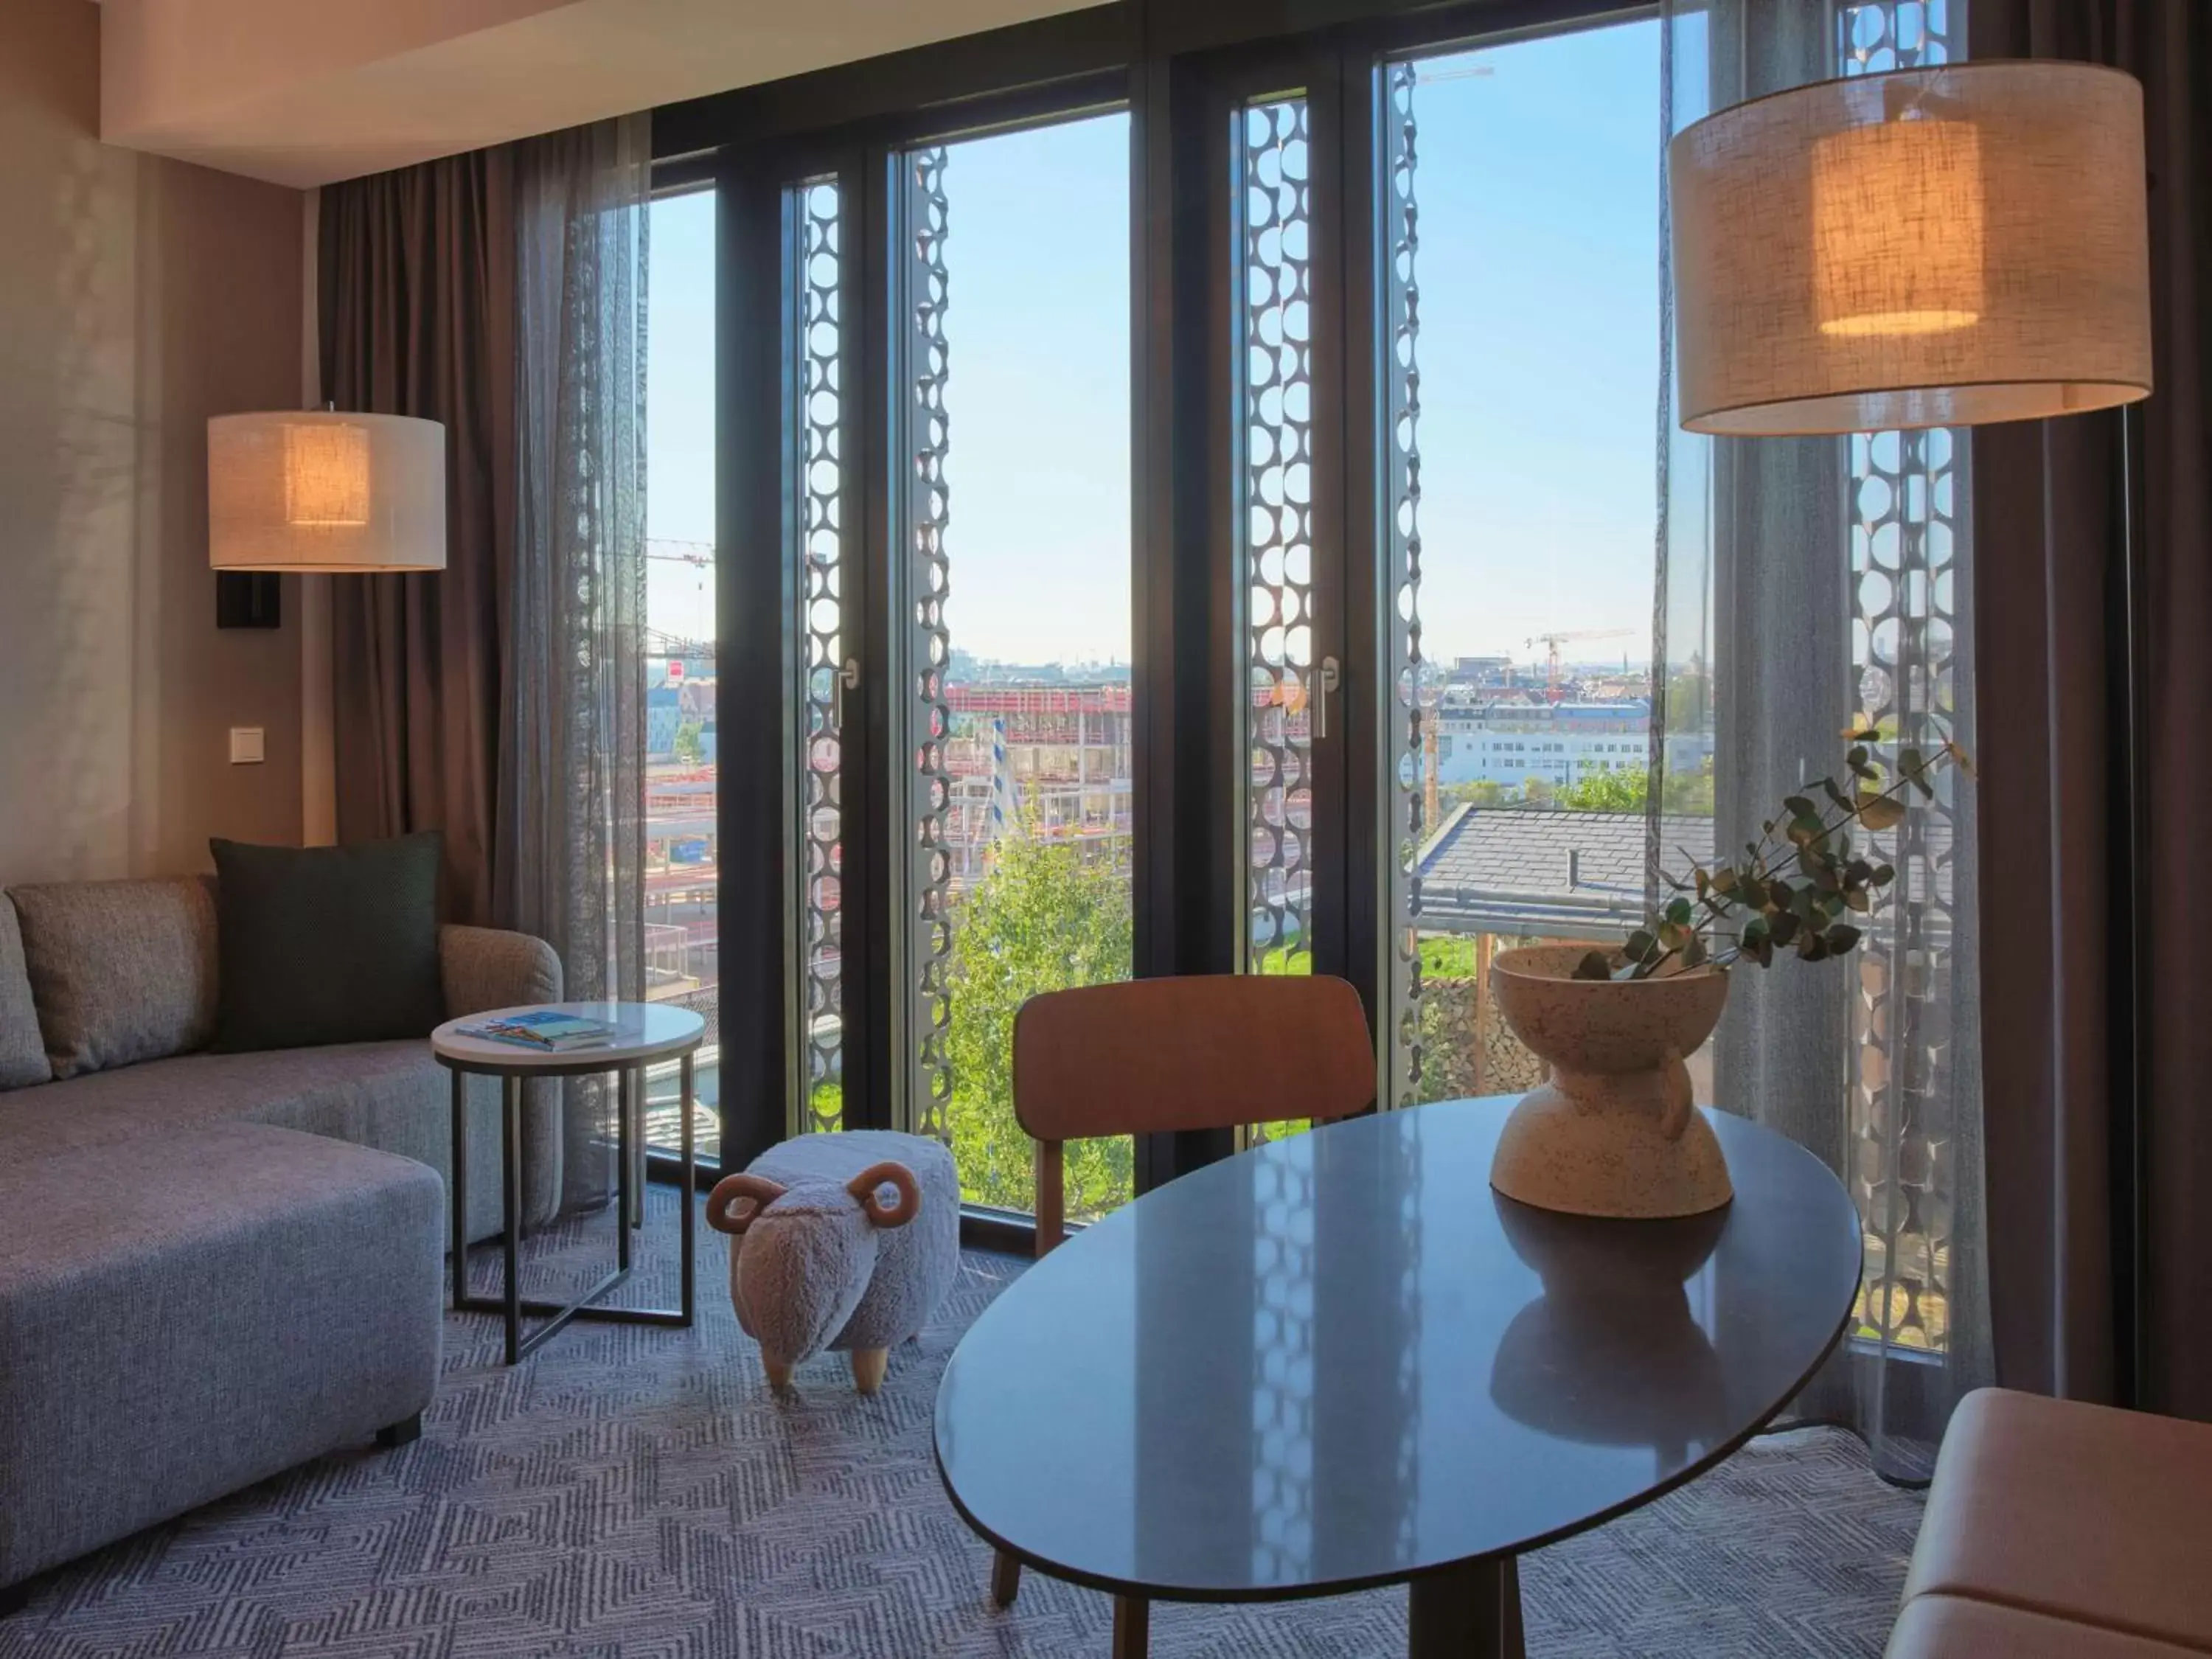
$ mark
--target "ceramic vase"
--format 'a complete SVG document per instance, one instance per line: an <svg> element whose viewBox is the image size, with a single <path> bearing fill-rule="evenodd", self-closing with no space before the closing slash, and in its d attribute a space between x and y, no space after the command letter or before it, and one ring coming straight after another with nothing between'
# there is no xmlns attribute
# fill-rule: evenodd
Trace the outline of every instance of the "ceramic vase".
<svg viewBox="0 0 2212 1659"><path fill-rule="evenodd" d="M1491 993L1512 1032L1552 1068L1550 1079L1528 1093L1510 1115L1496 1152L1490 1182L1496 1190L1524 1204L1588 1216L1649 1218L1698 1214L1727 1204L1734 1194L1717 1139L1695 1106L1685 1059L1709 1037L1726 1003L1728 975L1708 967L1637 981L1582 981L1571 976L1589 947L1551 945L1500 951L1491 964Z"/></svg>

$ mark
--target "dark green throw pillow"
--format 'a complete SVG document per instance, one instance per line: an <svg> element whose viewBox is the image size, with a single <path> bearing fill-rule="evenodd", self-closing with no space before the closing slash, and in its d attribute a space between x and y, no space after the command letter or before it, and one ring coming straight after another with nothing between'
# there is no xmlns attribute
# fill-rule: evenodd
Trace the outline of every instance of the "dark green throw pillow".
<svg viewBox="0 0 2212 1659"><path fill-rule="evenodd" d="M428 831L390 840L314 848L258 846L216 839L210 842L218 873L219 1006L215 1049L238 1052L425 1036L445 1016L439 951L437 902L442 837Z"/></svg>

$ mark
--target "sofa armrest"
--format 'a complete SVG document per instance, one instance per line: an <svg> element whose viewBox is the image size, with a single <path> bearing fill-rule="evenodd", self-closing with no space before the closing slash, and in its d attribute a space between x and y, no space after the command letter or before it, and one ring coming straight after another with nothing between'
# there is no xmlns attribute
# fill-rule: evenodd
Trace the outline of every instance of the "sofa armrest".
<svg viewBox="0 0 2212 1659"><path fill-rule="evenodd" d="M447 1017L459 1018L494 1009L560 1001L562 994L562 965L551 945L532 936L515 932L471 926L447 925L440 928L441 974Z"/></svg>

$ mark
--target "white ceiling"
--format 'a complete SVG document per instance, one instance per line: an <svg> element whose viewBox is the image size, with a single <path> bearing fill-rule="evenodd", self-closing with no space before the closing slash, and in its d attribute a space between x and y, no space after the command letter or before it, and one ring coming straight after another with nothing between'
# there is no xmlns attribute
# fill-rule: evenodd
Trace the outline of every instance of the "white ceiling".
<svg viewBox="0 0 2212 1659"><path fill-rule="evenodd" d="M102 137L108 142L294 186L312 185L1088 6L1096 0L104 0L102 22Z"/></svg>

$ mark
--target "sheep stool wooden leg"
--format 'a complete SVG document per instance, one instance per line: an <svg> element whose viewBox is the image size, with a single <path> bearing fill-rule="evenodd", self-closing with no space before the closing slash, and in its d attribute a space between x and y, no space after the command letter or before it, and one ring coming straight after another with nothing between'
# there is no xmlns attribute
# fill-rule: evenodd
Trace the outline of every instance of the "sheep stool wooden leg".
<svg viewBox="0 0 2212 1659"><path fill-rule="evenodd" d="M851 1349L848 1357L855 1389L862 1395L873 1395L880 1389L887 1368L888 1349L884 1347Z"/></svg>
<svg viewBox="0 0 2212 1659"><path fill-rule="evenodd" d="M770 1387L777 1392L787 1391L791 1384L792 1364L789 1361L775 1358L763 1352L762 1358L764 1371Z"/></svg>

